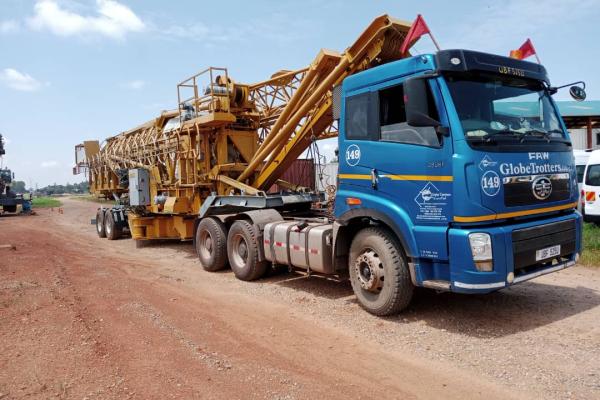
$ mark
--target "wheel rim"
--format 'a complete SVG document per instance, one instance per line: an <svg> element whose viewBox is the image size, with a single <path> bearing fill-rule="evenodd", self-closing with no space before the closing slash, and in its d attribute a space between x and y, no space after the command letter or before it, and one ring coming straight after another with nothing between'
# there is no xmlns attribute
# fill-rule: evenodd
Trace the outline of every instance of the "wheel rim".
<svg viewBox="0 0 600 400"><path fill-rule="evenodd" d="M354 265L354 269L357 280L363 290L374 293L379 293L383 289L384 281L384 267L382 262L377 253L376 253L371 249L365 249L356 259Z"/></svg>
<svg viewBox="0 0 600 400"><path fill-rule="evenodd" d="M105 225L105 230L107 235L110 235L111 231L111 225L108 219L107 218Z"/></svg>
<svg viewBox="0 0 600 400"><path fill-rule="evenodd" d="M213 240L210 234L207 230L203 230L200 235L199 245L200 255L204 259L210 259L213 253L214 248L213 244Z"/></svg>
<svg viewBox="0 0 600 400"><path fill-rule="evenodd" d="M96 223L96 225L98 233L101 233L102 229L102 224L99 220L99 218L97 218Z"/></svg>
<svg viewBox="0 0 600 400"><path fill-rule="evenodd" d="M244 237L240 234L236 234L233 238L232 249L232 254L233 262L238 266L242 268L247 265L248 255L248 245Z"/></svg>

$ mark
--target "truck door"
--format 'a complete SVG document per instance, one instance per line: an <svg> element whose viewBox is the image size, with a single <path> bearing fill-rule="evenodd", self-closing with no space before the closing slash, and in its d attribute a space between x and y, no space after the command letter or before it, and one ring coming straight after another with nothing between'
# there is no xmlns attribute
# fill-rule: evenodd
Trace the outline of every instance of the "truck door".
<svg viewBox="0 0 600 400"><path fill-rule="evenodd" d="M346 137L340 144L340 188L352 188L356 193L375 200L384 208L394 209L398 208L407 216L419 248L419 256L436 260L447 260L446 232L449 223L452 219L452 141L439 130L431 127L422 128L409 126L406 122L402 81L378 86L369 91L347 99L343 129ZM436 110L442 126L449 126L436 82L430 81L430 109Z"/></svg>

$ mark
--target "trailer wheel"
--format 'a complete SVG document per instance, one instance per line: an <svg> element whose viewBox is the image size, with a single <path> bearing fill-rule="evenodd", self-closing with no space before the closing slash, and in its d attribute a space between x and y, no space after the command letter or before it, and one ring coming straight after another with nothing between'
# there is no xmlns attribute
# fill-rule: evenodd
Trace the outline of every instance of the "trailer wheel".
<svg viewBox="0 0 600 400"><path fill-rule="evenodd" d="M105 215L104 210L100 209L97 211L96 218L96 229L97 233L100 238L106 238L105 224L104 217Z"/></svg>
<svg viewBox="0 0 600 400"><path fill-rule="evenodd" d="M227 246L228 257L231 268L238 279L246 281L251 281L259 278L265 274L267 267L267 262L258 260L259 251L258 246L257 234L253 225L246 221L241 220L233 223L228 233Z"/></svg>
<svg viewBox="0 0 600 400"><path fill-rule="evenodd" d="M17 206L15 205L4 205L3 208L4 212L9 213L16 213L17 211Z"/></svg>
<svg viewBox="0 0 600 400"><path fill-rule="evenodd" d="M412 298L414 289L403 251L394 235L386 229L378 227L370 227L359 231L352 241L349 257L349 273L353 290L361 306L366 310L374 315L383 316L391 315L400 312L408 306Z"/></svg>
<svg viewBox="0 0 600 400"><path fill-rule="evenodd" d="M195 240L196 246L196 251L203 269L207 271L214 272L224 269L227 265L227 233L225 225L220 221L214 218L204 218L197 227Z"/></svg>
<svg viewBox="0 0 600 400"><path fill-rule="evenodd" d="M105 231L107 239L112 240L116 240L120 238L122 234L122 227L115 223L114 218L112 212L108 211L105 214L104 221Z"/></svg>

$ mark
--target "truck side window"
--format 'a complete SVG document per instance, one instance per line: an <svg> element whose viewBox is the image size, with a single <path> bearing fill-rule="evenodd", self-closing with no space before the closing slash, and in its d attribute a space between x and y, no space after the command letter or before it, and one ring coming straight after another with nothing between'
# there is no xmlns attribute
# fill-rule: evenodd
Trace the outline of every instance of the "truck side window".
<svg viewBox="0 0 600 400"><path fill-rule="evenodd" d="M369 100L370 96L369 93L365 93L346 98L346 102L345 119L346 139L361 140L370 140L368 119L369 111Z"/></svg>
<svg viewBox="0 0 600 400"><path fill-rule="evenodd" d="M398 85L378 91L379 93L380 140L402 143L439 147L441 143L441 139L433 127L415 127L409 126L406 122L406 118L403 89L402 85ZM428 98L430 110L434 111L433 117L438 119L436 106L431 91L428 91Z"/></svg>

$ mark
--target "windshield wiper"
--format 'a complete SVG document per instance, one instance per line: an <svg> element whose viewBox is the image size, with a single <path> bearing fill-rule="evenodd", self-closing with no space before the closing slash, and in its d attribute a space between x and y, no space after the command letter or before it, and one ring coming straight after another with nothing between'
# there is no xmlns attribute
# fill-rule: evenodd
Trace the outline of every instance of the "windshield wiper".
<svg viewBox="0 0 600 400"><path fill-rule="evenodd" d="M549 144L551 141L551 135L552 133L556 133L563 134L562 130L557 129L553 129L548 131L537 129L533 129L528 131L524 132L520 140L521 144L523 142L526 136L533 136L537 134L543 136L543 137Z"/></svg>

